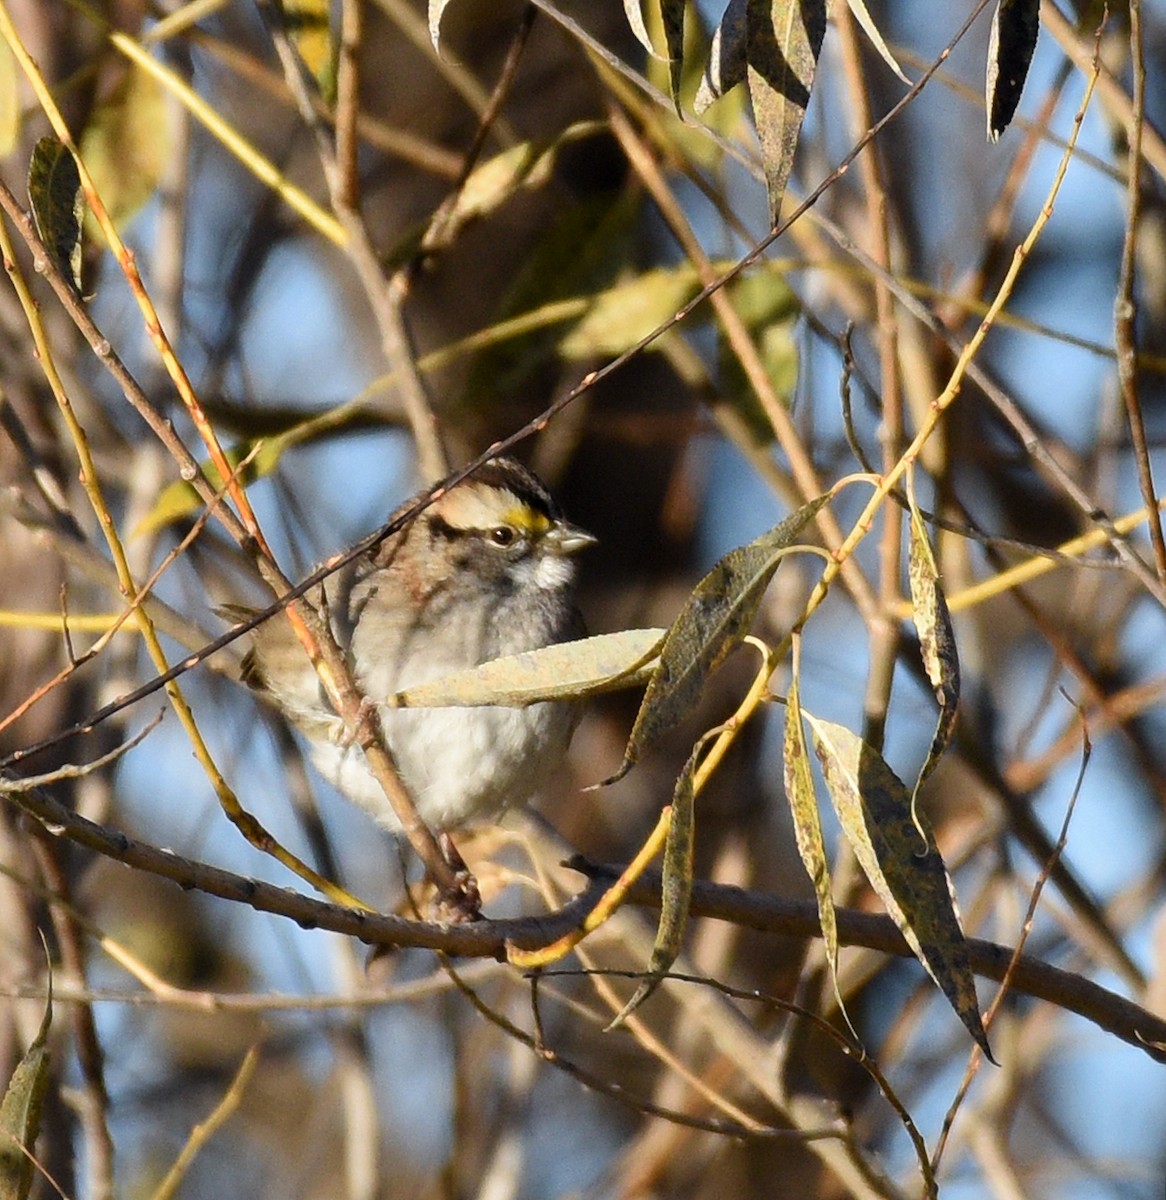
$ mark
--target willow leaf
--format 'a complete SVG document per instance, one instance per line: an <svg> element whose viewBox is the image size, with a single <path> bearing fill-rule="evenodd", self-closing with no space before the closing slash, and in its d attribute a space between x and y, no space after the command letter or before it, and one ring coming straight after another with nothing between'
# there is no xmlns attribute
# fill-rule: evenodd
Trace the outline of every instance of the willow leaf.
<svg viewBox="0 0 1166 1200"><path fill-rule="evenodd" d="M1039 30L1039 0L998 0L991 27L987 61L986 84L986 101L989 139L995 143L1010 123L1016 111L1035 49Z"/></svg>
<svg viewBox="0 0 1166 1200"><path fill-rule="evenodd" d="M620 770L606 782L611 783L628 773L647 745L672 728L697 704L707 678L747 636L765 591L786 551L829 497L824 495L806 504L759 538L726 554L697 585L664 639L658 664L651 677L627 745Z"/></svg>
<svg viewBox="0 0 1166 1200"><path fill-rule="evenodd" d="M336 95L336 47L331 26L331 0L281 0L284 27L298 55L314 79L323 98L329 103L333 103Z"/></svg>
<svg viewBox="0 0 1166 1200"><path fill-rule="evenodd" d="M717 100L746 79L747 73L748 24L747 19L748 0L730 0L714 33L708 57L694 102L694 111L700 116Z"/></svg>
<svg viewBox="0 0 1166 1200"><path fill-rule="evenodd" d="M749 0L747 7L748 42L747 51L749 89L763 160L772 221L777 223L782 198L791 170L814 80L817 62L826 29L826 0Z"/></svg>
<svg viewBox="0 0 1166 1200"><path fill-rule="evenodd" d="M844 727L806 714L827 787L845 833L867 877L920 962L944 994L973 1038L991 1060L991 1054L981 1017L965 940L957 915L951 881L929 828L913 820L908 790L872 746ZM920 847L920 830L926 837L925 849Z"/></svg>
<svg viewBox="0 0 1166 1200"><path fill-rule="evenodd" d="M5 1200L26 1200L32 1188L35 1163L33 1152L40 1127L42 1109L49 1078L50 1054L47 1041L52 1015L51 994L38 1032L11 1077L0 1105L0 1199Z"/></svg>
<svg viewBox="0 0 1166 1200"><path fill-rule="evenodd" d="M922 660L940 708L936 729L912 796L913 809L920 789L938 764L950 743L954 731L961 689L959 664L953 624L940 582L938 570L924 521L915 501L913 493L909 488L910 518L909 581L914 622L919 635Z"/></svg>
<svg viewBox="0 0 1166 1200"><path fill-rule="evenodd" d="M81 241L84 200L77 163L72 154L57 137L46 136L39 139L33 148L28 175L28 190L31 209L38 234L55 267L80 291L81 287Z"/></svg>
<svg viewBox="0 0 1166 1200"><path fill-rule="evenodd" d="M785 789L794 824L797 848L803 864L814 888L827 961L837 994L838 937L829 870L804 731L797 675L791 681L787 697L784 743L784 773Z"/></svg>
<svg viewBox="0 0 1166 1200"><path fill-rule="evenodd" d="M157 191L163 177L172 148L164 89L160 81L141 67L130 65L112 92L93 110L80 141L79 154L116 229L122 231ZM96 219L91 217L86 224L86 233L100 244L105 245L105 235Z"/></svg>
<svg viewBox="0 0 1166 1200"><path fill-rule="evenodd" d="M467 707L495 705L521 707L535 703L581 697L642 685L648 678L654 657L666 631L658 629L636 629L586 638L505 657L397 692L389 701L391 707Z"/></svg>
<svg viewBox="0 0 1166 1200"><path fill-rule="evenodd" d="M661 15L669 64L669 74L671 95L678 116L682 115L680 105L680 91L683 69L685 0L660 0Z"/></svg>
<svg viewBox="0 0 1166 1200"><path fill-rule="evenodd" d="M881 57L902 82L909 84L909 81L886 44L869 13L863 0L846 0L854 16Z"/></svg>
<svg viewBox="0 0 1166 1200"><path fill-rule="evenodd" d="M676 783L664 849L660 917L646 978L607 1029L614 1029L650 997L680 954L687 925L694 878L695 820L694 775L704 741L702 738L688 759Z"/></svg>

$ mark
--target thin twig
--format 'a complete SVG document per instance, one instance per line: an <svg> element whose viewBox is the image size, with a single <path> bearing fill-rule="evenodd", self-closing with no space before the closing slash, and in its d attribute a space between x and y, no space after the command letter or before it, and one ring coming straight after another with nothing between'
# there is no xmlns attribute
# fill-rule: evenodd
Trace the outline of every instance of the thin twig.
<svg viewBox="0 0 1166 1200"><path fill-rule="evenodd" d="M454 924L418 921L347 908L183 857L85 819L42 791L13 795L11 801L57 836L64 837L114 860L194 889L295 921L300 927L332 930L374 945L427 948L458 957L503 957L510 945L535 949L577 926L623 868L587 867L595 881L556 912L544 916ZM1014 966L1013 988L1077 1014L1166 1064L1166 1021L1082 976L1060 970L1025 954ZM791 901L741 888L696 881L693 892L691 915L730 921L746 928L799 938L820 937L817 903ZM839 908L837 914L839 944L859 945L907 959L915 957L891 918ZM1012 948L976 939L967 940L971 970L983 977L1002 980L1012 960ZM648 907L659 906L660 878L649 872L631 887L625 902Z"/></svg>
<svg viewBox="0 0 1166 1200"><path fill-rule="evenodd" d="M1114 308L1114 331L1118 381L1127 416L1141 494L1149 514L1148 525L1160 581L1166 584L1166 545L1159 511L1137 382L1137 321L1136 270L1142 196L1142 150L1145 115L1145 63L1140 0L1130 0L1129 8L1132 75L1132 107L1128 129L1126 216L1117 293Z"/></svg>

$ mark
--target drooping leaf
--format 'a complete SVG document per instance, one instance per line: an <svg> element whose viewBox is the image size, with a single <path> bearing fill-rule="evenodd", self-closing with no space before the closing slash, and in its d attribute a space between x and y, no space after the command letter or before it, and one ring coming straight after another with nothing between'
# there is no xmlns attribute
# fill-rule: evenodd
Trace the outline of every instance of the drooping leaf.
<svg viewBox="0 0 1166 1200"><path fill-rule="evenodd" d="M713 37L708 58L694 102L694 111L702 116L713 103L746 79L747 69L748 24L747 17L748 0L729 0Z"/></svg>
<svg viewBox="0 0 1166 1200"><path fill-rule="evenodd" d="M781 201L791 170L813 83L817 62L826 28L826 0L749 0L747 8L748 38L747 42L748 80L755 121L764 164L772 223L778 220Z"/></svg>
<svg viewBox="0 0 1166 1200"><path fill-rule="evenodd" d="M1036 44L1039 30L1039 0L998 0L991 27L987 61L986 92L988 135L991 141L996 142L1012 120L1020 99Z"/></svg>
<svg viewBox="0 0 1166 1200"><path fill-rule="evenodd" d="M908 487L910 519L909 583L914 621L919 635L923 663L940 708L936 729L912 796L912 809L916 809L919 790L938 764L950 743L954 730L961 688L959 664L953 624L941 585L933 551L922 516L915 501L913 489Z"/></svg>
<svg viewBox="0 0 1166 1200"><path fill-rule="evenodd" d="M682 115L680 104L680 92L683 73L684 37L684 19L687 0L660 0L660 8L669 65L669 74L671 95L678 116Z"/></svg>
<svg viewBox="0 0 1166 1200"><path fill-rule="evenodd" d="M38 1032L11 1077L0 1105L0 1200L26 1200L31 1190L34 1177L33 1151L40 1127L42 1107L49 1078L50 1054L47 1041L52 1015L52 1003L50 994Z"/></svg>
<svg viewBox="0 0 1166 1200"><path fill-rule="evenodd" d="M19 139L22 122L19 83L21 77L14 54L6 40L0 38L0 157L6 156L16 148Z"/></svg>
<svg viewBox="0 0 1166 1200"><path fill-rule="evenodd" d="M495 705L520 707L543 701L582 697L644 684L666 631L659 629L635 629L594 636L505 657L401 691L387 701L392 707L457 707Z"/></svg>
<svg viewBox="0 0 1166 1200"><path fill-rule="evenodd" d="M646 746L678 723L696 705L708 677L747 636L765 591L782 558L800 532L830 497L822 496L806 504L759 538L726 554L698 584L666 636L628 742L621 767L607 783L620 779L630 770Z"/></svg>
<svg viewBox="0 0 1166 1200"><path fill-rule="evenodd" d="M703 737L688 759L676 783L664 849L660 917L648 969L649 978L644 981L610 1024L608 1030L616 1028L653 993L680 953L687 925L694 878L695 820L694 776L704 742Z"/></svg>
<svg viewBox="0 0 1166 1200"><path fill-rule="evenodd" d="M112 92L95 109L80 140L79 151L115 227L120 232L154 194L163 176L170 150L165 96L161 82L142 68L130 64ZM86 232L101 244L105 236L96 221L91 219Z"/></svg>
<svg viewBox="0 0 1166 1200"><path fill-rule="evenodd" d="M32 152L28 177L28 189L31 208L37 231L56 268L80 291L81 287L81 240L84 200L77 163L72 154L55 136L45 136L38 140Z"/></svg>
<svg viewBox="0 0 1166 1200"><path fill-rule="evenodd" d="M785 789L794 824L796 845L803 864L814 888L827 962L841 1009L842 1003L837 983L838 941L836 920L829 870L802 719L798 681L796 672L791 681L787 696L783 762Z"/></svg>
<svg viewBox="0 0 1166 1200"><path fill-rule="evenodd" d="M866 7L864 0L847 0L849 6L856 19L879 54L891 69L903 83L910 83L887 46Z"/></svg>
<svg viewBox="0 0 1166 1200"><path fill-rule="evenodd" d="M332 32L330 12L330 0L281 0L284 27L298 55L316 82L322 97L329 103L334 102L336 91L336 47Z"/></svg>
<svg viewBox="0 0 1166 1200"><path fill-rule="evenodd" d="M968 957L966 941L958 919L951 882L932 835L922 816L915 822L907 789L873 747L844 727L805 713L828 789L843 828L865 874L915 954L950 1003L973 1038L991 1060L991 1053L983 1026ZM920 830L927 840L921 847Z"/></svg>
<svg viewBox="0 0 1166 1200"><path fill-rule="evenodd" d="M649 55L656 57L657 53L654 48L644 20L642 0L624 0L623 7L630 29L637 40Z"/></svg>

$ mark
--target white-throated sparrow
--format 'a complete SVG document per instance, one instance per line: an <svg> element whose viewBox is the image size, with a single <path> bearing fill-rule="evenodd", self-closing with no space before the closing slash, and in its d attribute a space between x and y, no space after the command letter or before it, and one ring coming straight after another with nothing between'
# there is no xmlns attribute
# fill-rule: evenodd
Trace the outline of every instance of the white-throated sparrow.
<svg viewBox="0 0 1166 1200"><path fill-rule="evenodd" d="M320 608L325 602L332 630L369 702L382 703L398 691L501 657L581 637L584 628L574 603L575 554L596 539L566 522L544 485L512 459L496 459L447 492L405 528L334 573L310 598ZM395 762L422 819L433 829L446 832L529 800L564 755L580 716L578 704L551 701L524 707L382 709L383 727ZM309 741L314 762L325 777L391 831L400 831L399 822L359 748L345 742L342 728L303 649L285 618L276 616L254 629L243 678L273 701Z"/></svg>

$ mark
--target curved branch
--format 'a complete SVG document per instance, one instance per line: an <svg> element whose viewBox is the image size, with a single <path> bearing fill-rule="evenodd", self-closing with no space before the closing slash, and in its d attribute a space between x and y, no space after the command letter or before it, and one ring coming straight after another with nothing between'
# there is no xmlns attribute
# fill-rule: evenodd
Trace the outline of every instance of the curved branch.
<svg viewBox="0 0 1166 1200"><path fill-rule="evenodd" d="M295 921L304 929L319 928L351 936L371 945L432 949L452 956L505 959L509 947L533 949L555 940L576 927L598 901L619 868L592 866L577 858L570 865L590 878L587 887L558 911L538 916L455 924L421 921L351 909L176 855L85 819L43 792L10 777L0 780L0 792L55 836L61 836L126 865L172 880L177 884ZM1020 955L1011 980L1012 989L1074 1013L1166 1064L1166 1022L1137 1004L1074 973L1059 969L1029 955ZM692 915L718 919L759 931L801 938L820 937L816 905L720 884L696 882L691 903ZM837 909L838 941L906 958L914 956L890 917ZM967 940L971 969L979 976L1001 981L1014 953L1010 947L978 939ZM648 907L659 907L660 876L648 874L632 887L625 902Z"/></svg>

